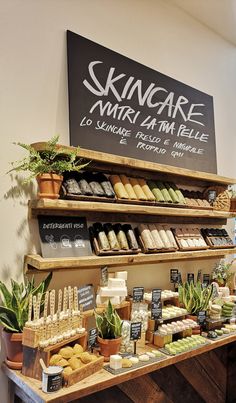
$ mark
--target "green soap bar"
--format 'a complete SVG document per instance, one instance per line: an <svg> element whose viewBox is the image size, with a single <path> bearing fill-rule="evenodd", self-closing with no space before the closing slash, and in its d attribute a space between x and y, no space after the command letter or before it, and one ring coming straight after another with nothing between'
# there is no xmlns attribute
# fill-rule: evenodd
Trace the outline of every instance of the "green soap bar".
<svg viewBox="0 0 236 403"><path fill-rule="evenodd" d="M216 334L220 336L223 335L223 331L219 329L216 329L215 332L218 333Z"/></svg>
<svg viewBox="0 0 236 403"><path fill-rule="evenodd" d="M172 203L173 202L171 197L168 191L162 182L156 182L156 183L162 194L164 198L165 202L170 203Z"/></svg>
<svg viewBox="0 0 236 403"><path fill-rule="evenodd" d="M183 195L183 194L174 183L171 183L171 186L174 190L178 198L180 203L185 204L186 204L186 201Z"/></svg>
<svg viewBox="0 0 236 403"><path fill-rule="evenodd" d="M156 183L152 181L148 181L148 185L155 197L158 202L165 202L165 200L160 189L158 187Z"/></svg>
<svg viewBox="0 0 236 403"><path fill-rule="evenodd" d="M231 307L232 308L236 305L232 302L226 302L225 304L224 302L223 308L226 307Z"/></svg>
<svg viewBox="0 0 236 403"><path fill-rule="evenodd" d="M166 183L164 184L169 193L171 197L173 202L176 203L180 203L179 197L178 196L175 191L171 185L172 184Z"/></svg>

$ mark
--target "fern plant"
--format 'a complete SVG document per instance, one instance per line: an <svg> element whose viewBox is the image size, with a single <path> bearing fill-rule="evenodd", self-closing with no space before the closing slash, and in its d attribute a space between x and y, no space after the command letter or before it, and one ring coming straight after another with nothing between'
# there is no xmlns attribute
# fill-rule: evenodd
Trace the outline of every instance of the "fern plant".
<svg viewBox="0 0 236 403"><path fill-rule="evenodd" d="M44 302L44 295L47 290L52 277L52 273L48 273L50 274L36 287L34 281L34 277L31 281L27 280L25 284L23 282L19 283L11 279L11 290L8 289L3 282L0 281L0 292L2 303L0 307L0 323L6 331L14 333L18 333L22 332L25 324L28 319L28 309L29 305L30 295L36 295L40 292L42 294L41 307L42 309Z"/></svg>
<svg viewBox="0 0 236 403"><path fill-rule="evenodd" d="M23 172L27 171L31 173L24 181L26 183L30 181L35 177L42 174L47 173L52 173L62 175L64 172L79 171L89 164L89 162L83 163L82 159L78 157L79 153L79 146L75 150L71 150L59 145L58 144L59 136L57 135L47 142L45 149L46 150L38 151L31 145L26 144L18 142L13 144L20 146L28 152L28 155L22 159L11 163L12 167L7 173L16 172Z"/></svg>
<svg viewBox="0 0 236 403"><path fill-rule="evenodd" d="M179 286L178 290L179 294L179 299L180 303L183 303L188 312L192 314L197 314L198 312L206 310L212 297L213 291L213 286L211 285L207 286L209 287L204 288L200 282L197 282L195 286L193 282L187 283L189 282L182 283L184 284Z"/></svg>
<svg viewBox="0 0 236 403"><path fill-rule="evenodd" d="M103 339L113 339L121 337L121 334L123 322L109 300L108 305L105 311L100 314L95 313L96 324L98 331L99 336Z"/></svg>

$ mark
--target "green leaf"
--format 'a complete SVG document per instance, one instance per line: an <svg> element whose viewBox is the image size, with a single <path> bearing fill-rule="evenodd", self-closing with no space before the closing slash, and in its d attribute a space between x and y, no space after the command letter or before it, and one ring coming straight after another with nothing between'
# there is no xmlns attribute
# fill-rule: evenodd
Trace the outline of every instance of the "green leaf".
<svg viewBox="0 0 236 403"><path fill-rule="evenodd" d="M18 332L22 330L19 326L18 323L16 315L14 311L6 307L0 306L0 321L3 326L8 325L8 328L11 327L16 331Z"/></svg>
<svg viewBox="0 0 236 403"><path fill-rule="evenodd" d="M5 284L0 281L0 287L1 297L4 305L7 307L11 308L12 306L12 296L10 292L5 285Z"/></svg>

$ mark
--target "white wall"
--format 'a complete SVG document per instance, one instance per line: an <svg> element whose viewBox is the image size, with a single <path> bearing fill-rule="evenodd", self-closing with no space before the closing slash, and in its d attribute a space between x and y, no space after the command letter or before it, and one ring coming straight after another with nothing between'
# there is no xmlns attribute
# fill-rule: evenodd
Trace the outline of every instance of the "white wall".
<svg viewBox="0 0 236 403"><path fill-rule="evenodd" d="M236 75L236 48L176 8L160 0L76 0L0 0L0 112L1 137L0 160L1 230L0 234L1 254L1 279L8 283L10 277L21 279L23 255L38 249L32 227L30 232L27 220L27 200L30 196L31 186L21 197L4 199L3 196L14 182L5 174L9 162L23 156L22 152L11 144L13 141L32 142L47 140L57 132L61 135L61 143L69 144L66 62L66 38L65 31L69 29L172 77L212 95L214 99L218 168L218 173L227 176L236 176L236 161L234 157L236 124L234 119L235 111ZM153 285L153 272L158 273L156 283L167 287L166 270L174 265L165 264L161 266L145 268L146 286ZM130 287L141 277L141 269L130 268ZM92 278L94 271L89 271L82 277L79 271L73 278L75 282L84 282L84 276ZM55 276L54 283L57 287L65 281L65 275ZM199 264L194 263L194 268L209 267L207 261ZM0 389L6 391L6 385L1 377ZM66 276L66 282L72 282L71 276ZM5 403L7 399L1 395L1 401ZM182 266L189 269L190 263Z"/></svg>

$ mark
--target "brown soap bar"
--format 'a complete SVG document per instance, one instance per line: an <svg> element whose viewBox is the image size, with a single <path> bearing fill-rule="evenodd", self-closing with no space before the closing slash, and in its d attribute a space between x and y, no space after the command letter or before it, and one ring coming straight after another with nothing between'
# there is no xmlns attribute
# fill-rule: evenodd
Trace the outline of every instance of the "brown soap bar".
<svg viewBox="0 0 236 403"><path fill-rule="evenodd" d="M145 201L147 200L147 196L146 196L138 182L139 181L135 178L129 178L131 184L136 195L139 201L140 200L145 200Z"/></svg>
<svg viewBox="0 0 236 403"><path fill-rule="evenodd" d="M111 175L109 178L113 186L115 192L118 198L125 199L129 199L129 196L119 176L120 175Z"/></svg>
<svg viewBox="0 0 236 403"><path fill-rule="evenodd" d="M147 183L144 179L140 178L137 178L138 182L147 198L150 201L155 201L156 199L154 195L147 184Z"/></svg>
<svg viewBox="0 0 236 403"><path fill-rule="evenodd" d="M125 175L120 175L120 178L123 184L125 189L128 194L130 199L132 200L136 200L137 198L137 197L129 180L127 176Z"/></svg>

